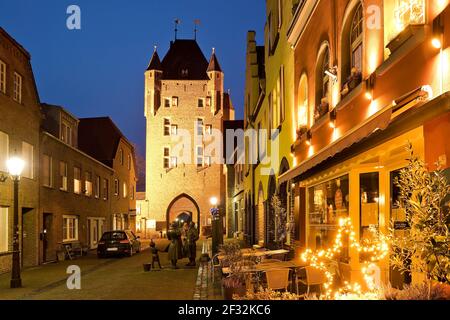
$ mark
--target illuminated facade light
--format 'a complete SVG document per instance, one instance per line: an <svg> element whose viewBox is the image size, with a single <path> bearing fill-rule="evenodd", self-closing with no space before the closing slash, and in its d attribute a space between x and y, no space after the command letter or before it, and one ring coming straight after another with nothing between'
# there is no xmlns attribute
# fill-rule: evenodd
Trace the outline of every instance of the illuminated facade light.
<svg viewBox="0 0 450 320"><path fill-rule="evenodd" d="M431 43L433 47L437 49L441 49L443 45L442 41L443 37L443 33L444 29L443 20L441 14L434 19L433 24L433 38Z"/></svg>
<svg viewBox="0 0 450 320"><path fill-rule="evenodd" d="M335 129L336 127L336 125L337 111L335 107L329 114L330 119L329 124L330 128Z"/></svg>

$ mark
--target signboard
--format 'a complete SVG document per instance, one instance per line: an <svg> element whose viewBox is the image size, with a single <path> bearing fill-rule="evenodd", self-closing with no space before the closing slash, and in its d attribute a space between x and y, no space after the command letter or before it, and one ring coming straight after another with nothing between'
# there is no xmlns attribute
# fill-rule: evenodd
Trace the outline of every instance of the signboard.
<svg viewBox="0 0 450 320"><path fill-rule="evenodd" d="M394 224L394 229L397 230L402 230L409 229L410 227L408 223L409 222L403 221L395 221Z"/></svg>

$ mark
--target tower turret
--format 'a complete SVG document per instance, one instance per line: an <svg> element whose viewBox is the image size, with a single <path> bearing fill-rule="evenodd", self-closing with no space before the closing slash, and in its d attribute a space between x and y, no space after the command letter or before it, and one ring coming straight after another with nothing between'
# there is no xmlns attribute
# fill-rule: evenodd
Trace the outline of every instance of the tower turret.
<svg viewBox="0 0 450 320"><path fill-rule="evenodd" d="M153 54L149 64L145 73L145 116L154 115L157 111L161 105L161 83L163 71L161 61L157 52L157 47L155 46Z"/></svg>
<svg viewBox="0 0 450 320"><path fill-rule="evenodd" d="M208 67L207 72L210 79L208 86L208 90L211 94L211 112L216 113L220 111L223 107L223 101L224 79L224 73L223 73L215 53L215 49L213 47L212 53Z"/></svg>

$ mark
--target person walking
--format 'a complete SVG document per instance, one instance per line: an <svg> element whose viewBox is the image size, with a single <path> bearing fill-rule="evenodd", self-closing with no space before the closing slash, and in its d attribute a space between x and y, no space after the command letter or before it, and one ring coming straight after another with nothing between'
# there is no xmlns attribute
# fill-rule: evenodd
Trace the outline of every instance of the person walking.
<svg viewBox="0 0 450 320"><path fill-rule="evenodd" d="M186 265L190 267L195 267L196 265L196 242L198 241L199 237L198 231L196 227L194 222L190 222L186 237L187 247L189 261L190 262Z"/></svg>
<svg viewBox="0 0 450 320"><path fill-rule="evenodd" d="M171 261L172 267L174 269L178 269L177 264L177 260L181 259L182 257L181 231L178 222L173 222L171 225L169 230L167 234L168 238L171 242L169 246L168 255L169 260Z"/></svg>

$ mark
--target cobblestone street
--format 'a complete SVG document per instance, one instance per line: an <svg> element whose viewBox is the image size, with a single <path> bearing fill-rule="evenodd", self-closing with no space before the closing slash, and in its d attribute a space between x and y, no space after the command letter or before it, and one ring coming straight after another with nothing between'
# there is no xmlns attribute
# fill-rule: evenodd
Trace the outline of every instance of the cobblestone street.
<svg viewBox="0 0 450 320"><path fill-rule="evenodd" d="M186 268L187 259L180 260L178 264L180 269L174 270L170 269L166 253L160 253L161 262L163 267L162 271L143 272L143 264L150 261L150 252L146 250L129 258L99 259L91 254L80 259L41 266L24 270L22 274L23 289L9 289L10 273L0 275L0 299L12 299L39 300L44 299L59 300L104 300L108 299L117 300L192 300L194 296L199 268ZM81 270L81 290L69 290L66 285L67 277L66 270L69 265L78 265Z"/></svg>

